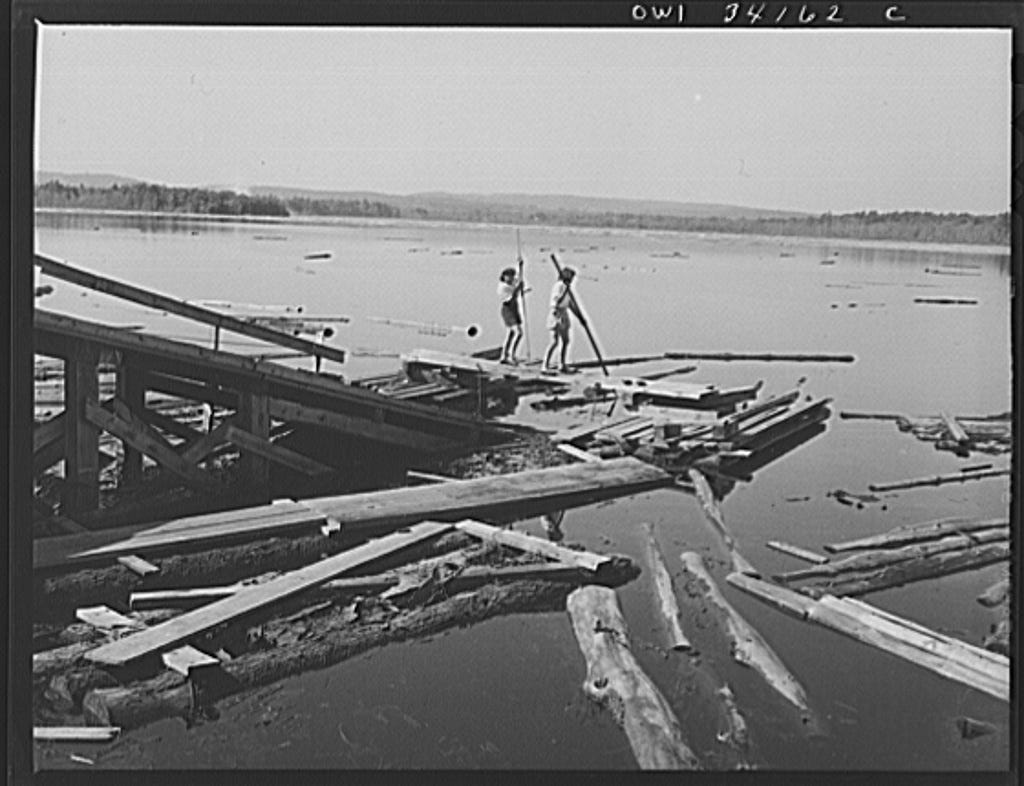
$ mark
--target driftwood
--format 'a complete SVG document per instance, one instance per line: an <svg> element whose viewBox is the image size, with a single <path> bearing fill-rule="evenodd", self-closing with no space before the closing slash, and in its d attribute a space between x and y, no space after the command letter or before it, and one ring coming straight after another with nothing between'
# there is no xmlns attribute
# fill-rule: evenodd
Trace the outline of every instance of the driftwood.
<svg viewBox="0 0 1024 786"><path fill-rule="evenodd" d="M575 591L568 597L567 608L579 645L586 661L587 672L583 687L588 696L611 711L616 721L624 730L641 769L699 769L700 763L683 738L682 729L670 705L642 670L630 650L627 628L619 608L615 592L609 588L587 587Z"/></svg>
<svg viewBox="0 0 1024 786"><path fill-rule="evenodd" d="M681 556L684 568L703 594L716 610L723 631L730 641L732 657L739 663L750 667L759 673L771 687L799 710L804 724L812 728L818 725L818 720L811 709L804 689L777 655L754 628L742 618L723 596L705 567L699 554L685 551Z"/></svg>
<svg viewBox="0 0 1024 786"><path fill-rule="evenodd" d="M977 599L980 604L987 607L995 607L1001 605L1009 599L1010 587L1010 582L1008 577L1004 577L985 590Z"/></svg>
<svg viewBox="0 0 1024 786"><path fill-rule="evenodd" d="M951 518L900 526L881 534L835 544L829 544L824 547L827 552L834 553L863 549L886 548L937 539L949 535L966 533L1000 527L1008 527L1010 521L1006 518L975 520Z"/></svg>
<svg viewBox="0 0 1024 786"><path fill-rule="evenodd" d="M803 585L802 591L815 595L825 593L836 595L859 595L899 586L913 582L943 576L974 569L1010 559L1012 552L1010 541L1003 540L939 553L883 566L878 569L847 573L812 584Z"/></svg>
<svg viewBox="0 0 1024 786"><path fill-rule="evenodd" d="M827 595L815 600L783 587L740 574L732 574L726 579L735 587L799 619L811 621L890 653L947 678L969 685L1004 701L1009 701L1009 659L936 632L918 624L856 600Z"/></svg>
<svg viewBox="0 0 1024 786"><path fill-rule="evenodd" d="M1009 540L1009 526L989 529L977 530L967 534L950 535L939 539L916 543L898 548L871 551L857 554L842 560L818 565L811 567L776 575L774 579L787 583L809 579L827 577L834 577L849 573L862 573L886 566L906 561L925 558L940 553L959 550L987 543Z"/></svg>
<svg viewBox="0 0 1024 786"><path fill-rule="evenodd" d="M682 628L678 603L676 599L672 579L657 541L654 527L649 523L644 524L647 536L648 556L652 572L652 581L658 601L661 616L665 623L671 649L688 650L693 647Z"/></svg>
<svg viewBox="0 0 1024 786"><path fill-rule="evenodd" d="M904 481L888 483L869 484L868 488L872 491L885 491L900 490L926 486L935 486L958 482L964 482L1002 476L1007 476L1012 472L1008 469L995 469L986 471L968 472L915 479Z"/></svg>
<svg viewBox="0 0 1024 786"><path fill-rule="evenodd" d="M802 560L816 564L823 564L829 562L829 558L790 544L778 541L769 541L765 544L773 550L790 555Z"/></svg>

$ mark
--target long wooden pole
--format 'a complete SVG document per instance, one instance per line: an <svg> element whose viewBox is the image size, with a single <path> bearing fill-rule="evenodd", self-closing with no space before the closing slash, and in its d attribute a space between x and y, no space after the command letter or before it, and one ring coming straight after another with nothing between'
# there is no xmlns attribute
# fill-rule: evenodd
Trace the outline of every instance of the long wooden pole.
<svg viewBox="0 0 1024 786"><path fill-rule="evenodd" d="M598 346L576 297L567 281L566 288L568 293L577 312L580 322L586 333L605 376L610 376L609 372L605 364ZM562 268L556 256L553 252L550 257L555 266L558 275L561 280Z"/></svg>
<svg viewBox="0 0 1024 786"><path fill-rule="evenodd" d="M522 317L523 321L527 356L527 361L531 360L530 335L526 304L526 288L524 278L524 261L521 250L520 233L518 227L516 231L518 268L520 287L520 294L522 305Z"/></svg>

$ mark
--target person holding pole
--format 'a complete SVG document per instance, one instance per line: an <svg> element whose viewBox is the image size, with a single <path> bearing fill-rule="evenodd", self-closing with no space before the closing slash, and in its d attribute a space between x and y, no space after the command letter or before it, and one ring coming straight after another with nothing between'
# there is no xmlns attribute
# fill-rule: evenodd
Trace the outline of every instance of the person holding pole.
<svg viewBox="0 0 1024 786"><path fill-rule="evenodd" d="M522 277L517 277L515 268L504 268L500 275L498 289L498 295L501 302L500 313L507 330L499 362L514 365L518 364L516 353L523 334L522 318L519 308L520 297L523 287Z"/></svg>
<svg viewBox="0 0 1024 786"><path fill-rule="evenodd" d="M559 275L552 289L549 311L546 324L552 335L552 340L546 352L542 372L549 374L568 372L567 357L570 340L570 325L569 314L571 310L575 317L582 322L583 318L570 289L571 284L575 277L575 270L569 267L559 269ZM560 349L560 364L557 368L551 365L555 352Z"/></svg>

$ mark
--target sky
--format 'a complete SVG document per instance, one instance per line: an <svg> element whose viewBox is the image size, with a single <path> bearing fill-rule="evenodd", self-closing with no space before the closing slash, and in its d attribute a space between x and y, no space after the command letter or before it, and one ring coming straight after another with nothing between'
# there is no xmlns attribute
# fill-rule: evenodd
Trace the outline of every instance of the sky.
<svg viewBox="0 0 1024 786"><path fill-rule="evenodd" d="M867 210L996 213L1010 209L1010 32L1006 30L827 30L375 28L296 28L85 26L43 26L40 31L36 81L35 166L46 171L117 174L166 185L244 187L262 185L407 194L420 192L565 194L712 203L817 213Z"/></svg>

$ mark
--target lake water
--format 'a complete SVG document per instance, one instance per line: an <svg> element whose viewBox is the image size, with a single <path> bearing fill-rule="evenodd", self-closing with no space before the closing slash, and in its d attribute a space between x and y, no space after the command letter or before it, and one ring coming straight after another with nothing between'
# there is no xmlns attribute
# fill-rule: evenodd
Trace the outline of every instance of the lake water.
<svg viewBox="0 0 1024 786"><path fill-rule="evenodd" d="M837 504L827 491L866 492L868 484L949 473L971 463L1009 464L1006 457L959 458L899 432L892 422L838 419L838 412L995 414L1011 409L1010 256L1002 250L795 239L532 227L520 230L528 283L529 346L535 358L545 348L544 311L554 274L549 251L580 272L577 290L605 357L673 352L853 353L853 364L705 362L683 379L725 385L765 381L764 395L787 392L802 378L806 394L834 399L827 431L741 483L722 501L722 511L745 556L766 575L802 567L796 560L765 548L767 540L782 540L821 552L822 545L945 516L992 517L1008 515L1009 484L1006 478L901 491L861 510ZM581 694L584 666L566 613L508 616L421 642L394 646L224 702L222 718L187 730L179 720L162 722L126 735L94 756L97 767L418 768L454 767L611 769L635 766L624 734ZM420 347L467 353L499 344L503 336L496 294L498 272L517 258L516 230L505 226L377 221L294 224L221 223L100 216L40 215L36 250L96 272L184 299L303 305L307 314L348 316L328 343L353 351L348 364L324 367L353 377L396 369L396 353ZM684 626L709 665L731 685L752 732L751 763L762 769L1005 769L1009 762L1009 708L995 699L824 629L794 620L726 586L718 549L695 499L670 490L568 511L562 526L567 539L597 551L627 553L646 569L642 521L654 524L673 575L682 550L702 551L730 601L754 624L804 686L830 733L808 740L790 711L756 675L735 663L693 610L684 613ZM646 571L618 593L641 663L673 706L696 753L711 767L719 760L713 719L693 696L687 655L658 653L662 640ZM867 596L870 603L977 644L996 617L974 599L1001 575L1001 565ZM211 330L40 276L56 290L36 303L43 308L114 324L143 324L160 334L211 341ZM441 337L381 323L374 318L481 328L473 340L461 329ZM998 733L965 742L954 724L963 715L997 724ZM544 426L581 422L587 415L538 414L521 404L518 417ZM919 297L971 298L977 306L915 304ZM584 333L575 328L572 356L592 358ZM629 368L637 374L674 366L664 362ZM245 340L225 336L224 348L245 351ZM528 519L520 528L541 535L540 522ZM326 251L332 258L312 262L305 255Z"/></svg>

